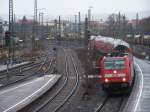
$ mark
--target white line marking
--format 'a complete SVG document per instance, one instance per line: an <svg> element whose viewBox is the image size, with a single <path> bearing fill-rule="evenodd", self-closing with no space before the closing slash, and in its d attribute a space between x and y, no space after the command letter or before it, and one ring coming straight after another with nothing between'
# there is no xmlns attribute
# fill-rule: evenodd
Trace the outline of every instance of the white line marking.
<svg viewBox="0 0 150 112"><path fill-rule="evenodd" d="M38 79L37 79L33 81L28 83L22 84L13 88L6 90L5 90L2 92L0 92L0 96L1 95L8 92L12 91L16 89L24 86L32 83L38 81L42 79L40 78Z"/></svg>
<svg viewBox="0 0 150 112"><path fill-rule="evenodd" d="M141 79L141 84L140 88L139 92L140 90L138 97L137 103L135 105L134 111L132 112L136 112L137 110L137 108L139 104L141 98L143 87L143 73L139 65L135 62L135 63L140 71L140 74L142 78Z"/></svg>
<svg viewBox="0 0 150 112"><path fill-rule="evenodd" d="M4 112L8 112L9 111L18 105L29 99L37 93L43 89L43 88L49 84L49 82L55 78L55 76L51 78L50 79L46 84L36 91L27 97L25 98L21 101L14 105L3 111Z"/></svg>

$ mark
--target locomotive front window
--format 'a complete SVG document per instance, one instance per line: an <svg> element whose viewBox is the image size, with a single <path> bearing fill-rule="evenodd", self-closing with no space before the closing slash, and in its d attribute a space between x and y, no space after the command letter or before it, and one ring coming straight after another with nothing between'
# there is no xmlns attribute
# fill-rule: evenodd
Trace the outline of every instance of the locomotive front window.
<svg viewBox="0 0 150 112"><path fill-rule="evenodd" d="M106 70L111 69L124 69L125 67L125 61L122 59L118 59L114 60L106 60L104 63L104 67Z"/></svg>

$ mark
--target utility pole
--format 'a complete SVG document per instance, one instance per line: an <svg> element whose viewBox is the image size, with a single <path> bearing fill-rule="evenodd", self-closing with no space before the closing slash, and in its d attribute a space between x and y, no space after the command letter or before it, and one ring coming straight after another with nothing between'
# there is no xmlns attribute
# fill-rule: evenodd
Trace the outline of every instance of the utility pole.
<svg viewBox="0 0 150 112"><path fill-rule="evenodd" d="M60 41L61 39L61 17L59 15L59 37L58 37Z"/></svg>
<svg viewBox="0 0 150 112"><path fill-rule="evenodd" d="M79 11L78 16L78 20L79 18L78 23L78 38L81 38L81 16Z"/></svg>
<svg viewBox="0 0 150 112"><path fill-rule="evenodd" d="M36 31L37 17L37 0L35 0L34 3L34 21L33 25L32 38L32 51L34 49L35 45L35 37L37 32Z"/></svg>
<svg viewBox="0 0 150 112"><path fill-rule="evenodd" d="M44 14L45 13L41 13L41 25L43 26Z"/></svg>
<svg viewBox="0 0 150 112"><path fill-rule="evenodd" d="M136 17L136 33L139 33L139 16L137 12Z"/></svg>
<svg viewBox="0 0 150 112"><path fill-rule="evenodd" d="M127 36L126 35L126 17L124 13L123 20L123 37Z"/></svg>
<svg viewBox="0 0 150 112"><path fill-rule="evenodd" d="M43 17L44 13L42 12L40 12L39 15L39 24L42 25L43 25Z"/></svg>
<svg viewBox="0 0 150 112"><path fill-rule="evenodd" d="M41 31L41 13L39 11L39 15L38 26L38 33L37 33L39 36L39 32Z"/></svg>
<svg viewBox="0 0 150 112"><path fill-rule="evenodd" d="M88 10L88 21L91 21L91 6Z"/></svg>
<svg viewBox="0 0 150 112"><path fill-rule="evenodd" d="M16 23L16 14L14 14L14 18L13 23Z"/></svg>
<svg viewBox="0 0 150 112"><path fill-rule="evenodd" d="M70 29L70 33L72 34L72 22L71 18L69 19L70 25L69 24Z"/></svg>
<svg viewBox="0 0 150 112"><path fill-rule="evenodd" d="M121 15L119 11L118 18L118 25L117 29L118 33L118 38L121 38L121 31L122 33L121 28L122 30L121 25Z"/></svg>
<svg viewBox="0 0 150 112"><path fill-rule="evenodd" d="M34 3L34 19L36 23L37 21L37 0L35 0Z"/></svg>
<svg viewBox="0 0 150 112"><path fill-rule="evenodd" d="M9 31L11 32L11 36L12 36L13 30L13 0L9 0Z"/></svg>
<svg viewBox="0 0 150 112"><path fill-rule="evenodd" d="M41 17L42 22L41 20L42 23L42 27L41 32L42 30L42 36L40 37L43 37L44 33L44 13L40 13L42 14Z"/></svg>
<svg viewBox="0 0 150 112"><path fill-rule="evenodd" d="M88 65L91 65L89 57L90 50L89 52L90 49L88 49L88 41L90 37L89 33L90 35L88 24L89 24L88 19L86 16L85 21L85 29L84 34L85 44L87 51L86 49L87 52L85 56L86 56L86 65L85 65L87 69L86 69L85 73L86 79L85 77L86 87L86 92L84 94L85 98L88 99L89 91L89 83L88 74L90 73L91 69L92 68Z"/></svg>
<svg viewBox="0 0 150 112"><path fill-rule="evenodd" d="M43 25L43 21L44 17L43 18L44 13L39 13L39 33L41 36L42 38L44 30L43 27L44 29Z"/></svg>
<svg viewBox="0 0 150 112"><path fill-rule="evenodd" d="M16 46L15 45L14 38L16 34L15 30L16 24L16 15L14 13L13 18L13 31L12 38L13 36L12 43L12 58L14 61L15 53L15 48Z"/></svg>
<svg viewBox="0 0 150 112"><path fill-rule="evenodd" d="M39 13L39 25L41 25L41 13Z"/></svg>
<svg viewBox="0 0 150 112"><path fill-rule="evenodd" d="M88 41L90 37L89 33L90 35L89 26L88 18L85 18L85 30L84 35L85 43L86 47L88 45Z"/></svg>
<svg viewBox="0 0 150 112"><path fill-rule="evenodd" d="M57 41L57 34L58 36L57 31L57 19L55 19L54 22L54 32L55 38Z"/></svg>
<svg viewBox="0 0 150 112"><path fill-rule="evenodd" d="M75 39L77 36L76 37L77 31L77 15L75 15L75 28L74 26L75 30L74 28L75 32Z"/></svg>
<svg viewBox="0 0 150 112"><path fill-rule="evenodd" d="M12 38L13 40L12 36L13 38L13 0L9 0L9 27L10 37L12 42L10 42L9 46L8 50L9 48L8 52L8 56L9 60L11 57L10 53L11 54L11 44L13 49L12 50L15 49L13 47L13 43ZM13 51L12 60L14 57L14 53Z"/></svg>
<svg viewBox="0 0 150 112"><path fill-rule="evenodd" d="M88 30L91 31L91 26L90 28L91 24L91 10L92 6L90 6L88 10Z"/></svg>
<svg viewBox="0 0 150 112"><path fill-rule="evenodd" d="M40 16L43 16L44 13L40 13L39 11L39 19L38 17L39 21L38 19L40 25L41 19L42 17ZM42 9L37 9L37 14L38 12L38 10L44 10L46 8L40 8Z"/></svg>
<svg viewBox="0 0 150 112"><path fill-rule="evenodd" d="M50 31L49 32L50 28L49 30L48 20L47 19L46 26L47 26L46 29L47 36L45 37L48 38L49 37Z"/></svg>

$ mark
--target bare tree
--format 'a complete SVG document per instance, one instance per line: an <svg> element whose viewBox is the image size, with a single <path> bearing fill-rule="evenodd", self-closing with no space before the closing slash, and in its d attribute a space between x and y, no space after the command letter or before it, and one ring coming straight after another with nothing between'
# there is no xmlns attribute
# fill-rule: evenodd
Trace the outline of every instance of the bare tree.
<svg viewBox="0 0 150 112"><path fill-rule="evenodd" d="M121 38L121 37L125 36L127 27L127 21L125 15L121 15L119 11L119 14L113 14L109 15L109 16L106 22L107 22L108 26L108 28L107 28L109 32L108 31L109 35Z"/></svg>

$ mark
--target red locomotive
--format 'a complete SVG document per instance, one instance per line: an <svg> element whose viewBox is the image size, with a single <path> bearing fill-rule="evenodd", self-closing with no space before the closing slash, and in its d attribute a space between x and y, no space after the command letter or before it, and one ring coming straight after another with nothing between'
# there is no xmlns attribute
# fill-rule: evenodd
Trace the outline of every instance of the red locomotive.
<svg viewBox="0 0 150 112"><path fill-rule="evenodd" d="M125 87L129 89L132 87L132 83L134 78L133 65L133 61L132 57L128 56L128 53L126 56L126 54L123 56L107 57L105 57L101 60L100 64L101 70L100 74L101 76L101 81L103 88L103 89L107 89L111 88L112 89L125 88Z"/></svg>
<svg viewBox="0 0 150 112"><path fill-rule="evenodd" d="M92 36L89 45L89 49L90 49L95 52L92 53L94 57L93 60L97 62L96 66L97 69L99 65L101 80L101 82L104 89L110 89L108 88L118 89L119 87L123 88L124 87L130 88L132 86L133 78L134 80L133 58L131 49L129 45L129 44L122 40L118 39L114 39L109 37L97 36Z"/></svg>

